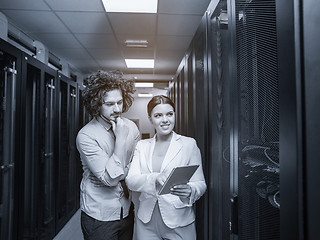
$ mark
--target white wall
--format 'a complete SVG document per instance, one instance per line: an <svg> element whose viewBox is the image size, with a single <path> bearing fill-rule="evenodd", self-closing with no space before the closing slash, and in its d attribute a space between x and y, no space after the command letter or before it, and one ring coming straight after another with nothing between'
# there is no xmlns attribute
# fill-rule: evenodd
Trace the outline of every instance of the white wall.
<svg viewBox="0 0 320 240"><path fill-rule="evenodd" d="M128 112L124 113L123 116L132 120L134 120L138 119L139 123L138 126L141 134L144 133L149 133L151 138L155 134L154 129L152 125L149 120L147 112L147 105L151 98L142 98L136 97L132 105Z"/></svg>
<svg viewBox="0 0 320 240"><path fill-rule="evenodd" d="M134 120L138 119L139 123L138 125L141 134L145 133L149 133L150 137L154 137L155 131L152 125L149 120L147 112L147 105L151 98L146 98L136 97L136 95L134 95L134 101L132 106L131 107L128 112L124 113L123 116L129 119ZM156 95L158 94L167 95L166 90L160 90L155 93L152 94Z"/></svg>

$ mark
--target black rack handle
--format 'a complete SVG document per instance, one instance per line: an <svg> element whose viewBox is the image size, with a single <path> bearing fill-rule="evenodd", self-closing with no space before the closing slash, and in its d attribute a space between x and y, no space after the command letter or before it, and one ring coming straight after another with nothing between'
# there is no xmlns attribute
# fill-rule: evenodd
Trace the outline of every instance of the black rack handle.
<svg viewBox="0 0 320 240"><path fill-rule="evenodd" d="M231 211L230 228L231 233L234 234L238 235L238 197L239 196L235 195L230 198Z"/></svg>

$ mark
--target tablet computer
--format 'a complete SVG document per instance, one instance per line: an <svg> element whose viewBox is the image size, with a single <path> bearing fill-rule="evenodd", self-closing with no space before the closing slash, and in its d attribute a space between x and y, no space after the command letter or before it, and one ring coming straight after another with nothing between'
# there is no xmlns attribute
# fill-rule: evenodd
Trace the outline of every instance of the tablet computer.
<svg viewBox="0 0 320 240"><path fill-rule="evenodd" d="M159 195L166 194L170 193L170 190L173 186L183 184L187 184L192 176L199 166L200 165L189 165L187 166L182 166L173 168L171 172L166 180L164 184L159 191Z"/></svg>

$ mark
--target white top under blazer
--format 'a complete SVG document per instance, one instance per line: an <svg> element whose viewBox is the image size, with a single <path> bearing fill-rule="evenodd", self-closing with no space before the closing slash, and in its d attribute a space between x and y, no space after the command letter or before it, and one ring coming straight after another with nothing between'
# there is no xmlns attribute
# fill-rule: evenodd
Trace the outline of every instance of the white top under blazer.
<svg viewBox="0 0 320 240"><path fill-rule="evenodd" d="M152 156L156 140L156 136L150 139L140 140L137 144L135 151L126 180L127 185L130 190L141 193L138 202L134 202L137 216L142 222L147 223L150 221L155 205L158 202L162 218L165 224L170 228L183 227L195 221L195 215L192 204L202 196L206 190L206 185L202 168L201 154L195 140L192 138L179 135L174 132L167 152L161 166L160 172L153 172L152 167ZM156 187L156 177L161 173L169 174L174 167L190 165L196 165L200 165L188 184L192 190L189 202L185 203L181 201L179 197L172 194L158 195Z"/></svg>

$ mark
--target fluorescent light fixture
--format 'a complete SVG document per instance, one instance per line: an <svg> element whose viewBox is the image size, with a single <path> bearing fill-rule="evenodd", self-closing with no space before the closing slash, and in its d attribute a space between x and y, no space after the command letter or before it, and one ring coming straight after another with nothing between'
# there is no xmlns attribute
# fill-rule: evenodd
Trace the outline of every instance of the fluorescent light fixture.
<svg viewBox="0 0 320 240"><path fill-rule="evenodd" d="M125 59L125 61L128 69L129 68L154 68L154 59Z"/></svg>
<svg viewBox="0 0 320 240"><path fill-rule="evenodd" d="M148 46L148 41L146 40L125 40L125 43L126 47L137 48L147 48Z"/></svg>
<svg viewBox="0 0 320 240"><path fill-rule="evenodd" d="M155 85L152 83L140 82L136 82L135 85L135 87L152 87Z"/></svg>
<svg viewBox="0 0 320 240"><path fill-rule="evenodd" d="M157 13L158 0L102 0L104 7L106 12L125 12L144 13Z"/></svg>
<svg viewBox="0 0 320 240"><path fill-rule="evenodd" d="M148 46L149 45L141 44L127 44L126 47L133 48L147 48Z"/></svg>
<svg viewBox="0 0 320 240"><path fill-rule="evenodd" d="M139 96L137 97L153 97L153 94L141 93L137 95Z"/></svg>
<svg viewBox="0 0 320 240"><path fill-rule="evenodd" d="M125 40L125 44L148 44L148 41L146 40Z"/></svg>

